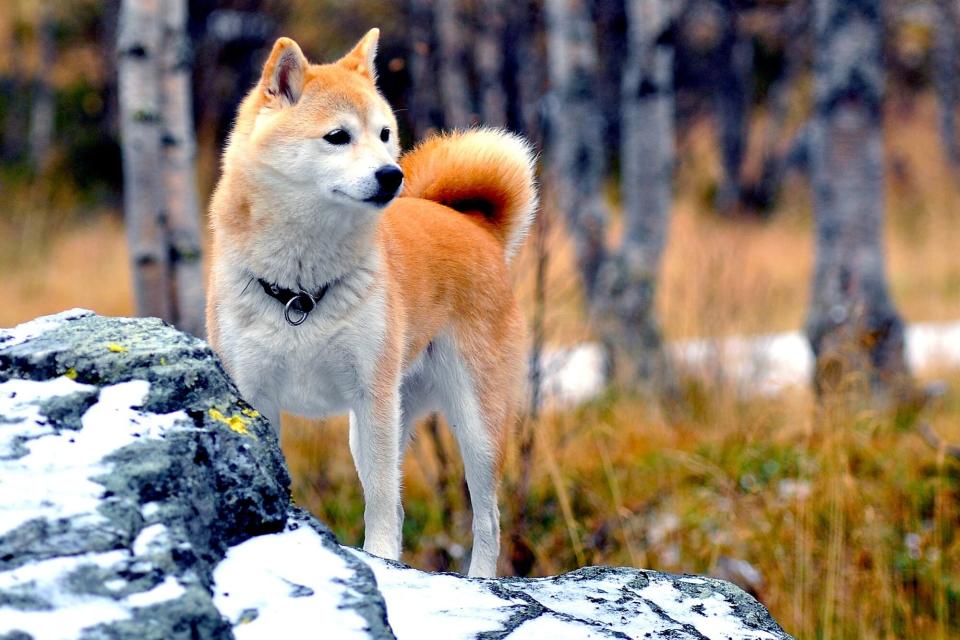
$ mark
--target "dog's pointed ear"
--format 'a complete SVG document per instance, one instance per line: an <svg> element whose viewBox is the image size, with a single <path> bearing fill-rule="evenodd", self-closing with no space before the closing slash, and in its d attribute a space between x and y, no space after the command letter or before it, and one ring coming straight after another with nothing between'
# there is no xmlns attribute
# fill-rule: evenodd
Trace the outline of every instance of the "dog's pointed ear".
<svg viewBox="0 0 960 640"><path fill-rule="evenodd" d="M372 82L376 83L376 75L375 60L380 32L378 28L372 28L367 33L354 47L351 51L338 61L339 64L366 77Z"/></svg>
<svg viewBox="0 0 960 640"><path fill-rule="evenodd" d="M289 38L281 37L276 42L264 66L260 82L262 89L268 97L272 97L288 105L293 105L299 100L305 83L307 69L309 64L297 43Z"/></svg>

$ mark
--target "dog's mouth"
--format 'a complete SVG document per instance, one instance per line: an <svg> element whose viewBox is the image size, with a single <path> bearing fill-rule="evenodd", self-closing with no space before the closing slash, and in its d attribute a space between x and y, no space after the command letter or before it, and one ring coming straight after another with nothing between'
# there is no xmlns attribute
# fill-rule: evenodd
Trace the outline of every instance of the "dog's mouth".
<svg viewBox="0 0 960 640"><path fill-rule="evenodd" d="M364 202L372 204L381 207L385 206L395 198L395 194L381 194L379 193L363 200Z"/></svg>
<svg viewBox="0 0 960 640"><path fill-rule="evenodd" d="M366 198L357 198L339 189L334 188L332 193L354 202L372 205L378 208L382 208L391 202L396 196L396 194L388 194L378 193Z"/></svg>

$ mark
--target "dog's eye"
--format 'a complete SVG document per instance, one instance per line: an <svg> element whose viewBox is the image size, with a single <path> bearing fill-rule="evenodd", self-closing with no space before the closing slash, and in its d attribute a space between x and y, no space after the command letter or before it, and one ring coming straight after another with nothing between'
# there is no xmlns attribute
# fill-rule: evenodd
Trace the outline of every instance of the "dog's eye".
<svg viewBox="0 0 960 640"><path fill-rule="evenodd" d="M390 130L388 127L384 127L381 131L380 136L381 141L385 143L389 141L390 137Z"/></svg>
<svg viewBox="0 0 960 640"><path fill-rule="evenodd" d="M351 140L351 137L349 133L341 129L336 129L325 135L324 138L328 143L335 145L342 145L349 144Z"/></svg>

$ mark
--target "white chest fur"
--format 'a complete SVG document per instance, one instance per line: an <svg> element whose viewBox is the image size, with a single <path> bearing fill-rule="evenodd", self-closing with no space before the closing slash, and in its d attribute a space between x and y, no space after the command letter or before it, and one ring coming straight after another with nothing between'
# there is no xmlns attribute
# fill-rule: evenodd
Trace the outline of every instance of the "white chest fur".
<svg viewBox="0 0 960 640"><path fill-rule="evenodd" d="M246 398L270 417L276 417L281 410L308 417L320 417L346 413L363 390L369 388L384 340L385 324L385 300L381 289L375 284L375 272L359 272L333 286L303 324L294 327L285 321L281 304L268 296L254 282L238 299L222 305L220 315L220 353L229 372ZM243 275L232 273L233 290L239 290Z"/></svg>

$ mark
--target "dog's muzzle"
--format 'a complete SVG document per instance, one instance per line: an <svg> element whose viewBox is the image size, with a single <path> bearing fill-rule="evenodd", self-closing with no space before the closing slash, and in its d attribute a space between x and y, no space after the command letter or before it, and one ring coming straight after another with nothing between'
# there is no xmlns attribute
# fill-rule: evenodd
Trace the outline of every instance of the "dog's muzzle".
<svg viewBox="0 0 960 640"><path fill-rule="evenodd" d="M376 171L374 175L378 186L377 192L366 201L382 206L390 202L398 193L402 184L404 175L401 169L395 165L385 165Z"/></svg>

